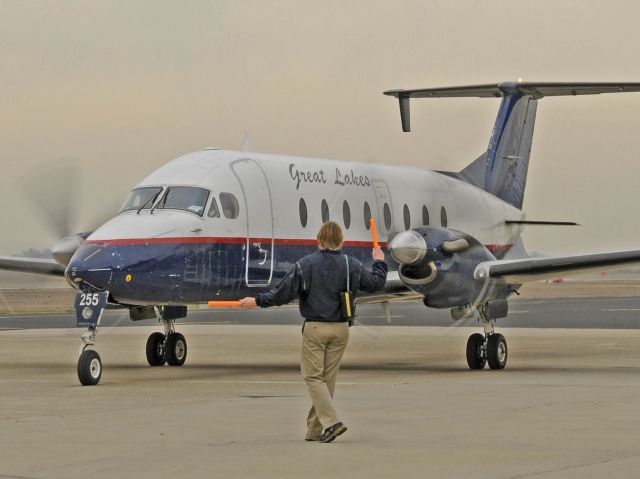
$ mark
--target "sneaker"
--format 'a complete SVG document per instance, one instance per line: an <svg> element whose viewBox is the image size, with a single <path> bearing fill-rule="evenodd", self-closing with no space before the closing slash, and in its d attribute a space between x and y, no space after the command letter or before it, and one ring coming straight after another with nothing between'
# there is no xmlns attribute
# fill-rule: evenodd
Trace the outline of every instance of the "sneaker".
<svg viewBox="0 0 640 479"><path fill-rule="evenodd" d="M305 441L319 441L320 439L320 437L316 436L305 436Z"/></svg>
<svg viewBox="0 0 640 479"><path fill-rule="evenodd" d="M347 431L347 427L340 421L332 426L328 427L323 433L320 438L319 441L323 443L327 443L331 442L335 439L342 434Z"/></svg>

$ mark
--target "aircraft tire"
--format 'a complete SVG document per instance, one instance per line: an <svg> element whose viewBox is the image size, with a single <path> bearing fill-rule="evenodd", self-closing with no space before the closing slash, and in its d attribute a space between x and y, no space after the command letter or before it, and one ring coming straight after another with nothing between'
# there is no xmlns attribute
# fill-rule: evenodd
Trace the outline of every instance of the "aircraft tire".
<svg viewBox="0 0 640 479"><path fill-rule="evenodd" d="M487 346L487 359L491 369L502 369L506 366L508 353L506 340L503 335L496 333L489 336Z"/></svg>
<svg viewBox="0 0 640 479"><path fill-rule="evenodd" d="M80 383L84 386L97 385L99 382L101 377L102 367L100 356L95 350L84 350L78 359L77 368L77 372Z"/></svg>
<svg viewBox="0 0 640 479"><path fill-rule="evenodd" d="M169 366L182 366L186 360L187 354L187 342L183 335L179 333L171 333L167 338L164 347L165 357Z"/></svg>
<svg viewBox="0 0 640 479"><path fill-rule="evenodd" d="M484 336L479 333L474 333L468 338L466 350L466 356L468 365L470 369L484 369L486 362L486 360L482 353L482 348L484 341Z"/></svg>
<svg viewBox="0 0 640 479"><path fill-rule="evenodd" d="M164 365L166 361L164 352L165 334L158 332L154 332L148 337L146 345L146 357L148 362L150 366L160 366Z"/></svg>

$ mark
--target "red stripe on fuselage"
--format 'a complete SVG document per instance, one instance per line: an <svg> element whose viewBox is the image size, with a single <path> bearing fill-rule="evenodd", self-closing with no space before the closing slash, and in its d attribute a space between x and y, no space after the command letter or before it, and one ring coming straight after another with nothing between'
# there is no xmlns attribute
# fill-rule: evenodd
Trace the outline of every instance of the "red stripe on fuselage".
<svg viewBox="0 0 640 479"><path fill-rule="evenodd" d="M243 244L247 242L247 238L237 237L221 237L217 236L199 237L183 236L185 237L159 238L121 238L109 240L87 240L83 244L103 246L119 246L143 244L145 245L154 244L163 244L200 243L208 244L213 243L236 244ZM318 240L275 238L273 240L274 244L292 245L317 246ZM345 241L343 246L371 246L371 241ZM249 238L250 241L267 243L271 241L271 238ZM387 243L379 243L384 247Z"/></svg>
<svg viewBox="0 0 640 479"><path fill-rule="evenodd" d="M139 238L121 239L99 240L88 240L83 244L92 245L104 246L135 245L168 244L210 244L214 243L233 244L245 244L248 239L244 237L167 237L163 238ZM278 245L296 245L317 246L318 242L314 239L287 239L273 238L274 243ZM370 247L373 242L361 241L345 241L344 246L353 246ZM248 238L253 242L270 242L272 238ZM380 243L381 246L386 246L386 243Z"/></svg>
<svg viewBox="0 0 640 479"><path fill-rule="evenodd" d="M105 246L166 244L210 244L214 243L233 244L246 244L247 238L243 237L166 237L164 238L138 238L122 239L100 240L88 240L83 244L92 245ZM317 246L317 240L313 239L293 239L275 238L273 240L276 245L294 245ZM484 246L490 251L495 252L500 252L509 250L513 245L509 244L502 245L496 244L489 244ZM372 241L345 241L343 246L350 247L372 247ZM253 242L270 242L272 238L248 238ZM380 247L386 247L388 243L380 242Z"/></svg>

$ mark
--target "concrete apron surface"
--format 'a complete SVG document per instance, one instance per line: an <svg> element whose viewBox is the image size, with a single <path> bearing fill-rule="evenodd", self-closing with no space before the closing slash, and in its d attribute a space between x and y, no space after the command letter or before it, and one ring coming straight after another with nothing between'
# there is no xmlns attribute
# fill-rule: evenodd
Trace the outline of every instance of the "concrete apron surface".
<svg viewBox="0 0 640 479"><path fill-rule="evenodd" d="M253 477L296 478L331 477L370 478L409 477L460 478L637 477L640 466L640 330L501 329L509 344L509 363L504 371L468 371L465 358L466 337L481 328L393 327L354 327L337 386L336 407L349 430L330 445L304 441L306 413L310 404L299 370L300 327L284 326L189 325L177 328L186 336L190 349L184 367L148 367L144 351L147 334L160 328L105 328L99 332L97 347L105 367L99 387L80 387L75 372L81 329L0 331L0 478L173 477Z"/></svg>

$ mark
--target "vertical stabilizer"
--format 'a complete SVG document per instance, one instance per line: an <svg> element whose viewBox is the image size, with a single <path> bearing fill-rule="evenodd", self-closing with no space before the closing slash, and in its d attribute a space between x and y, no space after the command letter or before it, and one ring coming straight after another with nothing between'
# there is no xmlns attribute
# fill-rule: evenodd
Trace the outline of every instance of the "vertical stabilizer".
<svg viewBox="0 0 640 479"><path fill-rule="evenodd" d="M527 95L520 95L517 91L505 95L502 101L488 146L485 173L484 189L514 206L518 208L522 208L533 135L537 105L537 100Z"/></svg>
<svg viewBox="0 0 640 479"><path fill-rule="evenodd" d="M609 93L640 92L640 83L553 83L523 82L519 81L493 84L407 90L388 90L385 94L399 98L403 132L410 131L410 115L409 100L415 98L467 97L503 98L500 106L487 151L459 173L441 172L460 179L481 188L514 206L521 209L525 190L538 100L550 96L571 96Z"/></svg>

